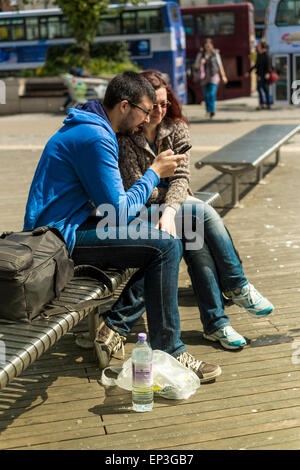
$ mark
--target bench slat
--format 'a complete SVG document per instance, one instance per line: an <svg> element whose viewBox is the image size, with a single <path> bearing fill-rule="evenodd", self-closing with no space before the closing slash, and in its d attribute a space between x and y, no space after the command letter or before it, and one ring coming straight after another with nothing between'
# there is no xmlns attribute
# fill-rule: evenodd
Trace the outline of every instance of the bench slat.
<svg viewBox="0 0 300 470"><path fill-rule="evenodd" d="M0 329L1 333L0 338L4 343L6 347L5 362L0 364L0 389L3 389L10 381L21 373L32 363L89 314L91 310L95 311L95 299L98 305L103 304L112 293L106 285L92 278L86 278L84 279L75 277L68 283L59 300L55 299L48 307L62 306L66 304L70 305L75 310L45 319L39 317L30 324L22 323L0 323ZM129 279L136 269L127 269L125 270L112 270L106 271L110 276L112 285L114 289L121 287L122 283ZM80 304L87 300L92 300L94 303L92 308L87 305L80 309ZM49 310L46 307L45 314Z"/></svg>
<svg viewBox="0 0 300 470"><path fill-rule="evenodd" d="M205 157L196 164L196 166L199 164L203 165L217 163L215 164L237 165L246 164L255 166L261 158L265 157L265 154L269 155L275 151L277 147L281 145L288 140L295 134L300 131L300 125L290 124L283 125L263 125L256 129L237 139L233 142L214 152Z"/></svg>

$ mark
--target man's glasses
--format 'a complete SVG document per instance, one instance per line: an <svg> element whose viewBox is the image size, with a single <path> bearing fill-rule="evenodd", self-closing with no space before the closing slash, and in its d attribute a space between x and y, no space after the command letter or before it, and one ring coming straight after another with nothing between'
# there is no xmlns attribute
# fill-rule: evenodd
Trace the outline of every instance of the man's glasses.
<svg viewBox="0 0 300 470"><path fill-rule="evenodd" d="M152 110L147 110L140 106L127 100L130 105L131 106L132 106L139 109L144 112L147 116L149 116Z"/></svg>
<svg viewBox="0 0 300 470"><path fill-rule="evenodd" d="M158 103L153 105L153 110L157 109L159 106L163 109L167 108L171 103L168 101L164 101L160 103Z"/></svg>

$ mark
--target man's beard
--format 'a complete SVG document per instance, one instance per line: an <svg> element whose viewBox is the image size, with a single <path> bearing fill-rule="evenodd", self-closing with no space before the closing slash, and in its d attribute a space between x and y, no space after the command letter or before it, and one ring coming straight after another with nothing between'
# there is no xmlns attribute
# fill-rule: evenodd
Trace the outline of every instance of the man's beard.
<svg viewBox="0 0 300 470"><path fill-rule="evenodd" d="M132 134L142 131L144 126L144 122L142 123L129 131L128 130L128 134Z"/></svg>
<svg viewBox="0 0 300 470"><path fill-rule="evenodd" d="M119 133L125 135L131 135L142 130L144 125L144 122L143 122L138 125L134 127L129 127L128 124L128 119L124 119L123 123L122 121L121 123L118 130Z"/></svg>

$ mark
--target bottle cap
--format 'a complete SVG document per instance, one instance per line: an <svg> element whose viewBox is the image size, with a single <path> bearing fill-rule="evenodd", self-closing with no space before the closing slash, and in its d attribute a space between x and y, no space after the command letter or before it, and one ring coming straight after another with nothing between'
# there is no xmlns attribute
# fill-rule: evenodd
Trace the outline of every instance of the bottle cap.
<svg viewBox="0 0 300 470"><path fill-rule="evenodd" d="M147 337L147 334L145 333L139 333L138 336L138 340L141 341L146 341Z"/></svg>

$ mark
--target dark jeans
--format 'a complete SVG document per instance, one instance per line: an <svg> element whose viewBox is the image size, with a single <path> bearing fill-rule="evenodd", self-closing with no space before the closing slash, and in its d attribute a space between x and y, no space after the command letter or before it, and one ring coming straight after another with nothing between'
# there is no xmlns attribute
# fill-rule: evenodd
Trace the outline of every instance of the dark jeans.
<svg viewBox="0 0 300 470"><path fill-rule="evenodd" d="M181 210L176 217L177 234L182 232L182 239L183 255L186 262L200 313L200 317L205 334L211 334L222 326L229 325L230 321L224 310L224 302L222 293L242 286L248 282L243 272L242 266L233 246L231 239L220 217L214 209L207 204L193 201L186 201L182 206ZM137 321L147 308L143 297L144 289L142 273L139 273L125 288L120 297L106 314L105 321L109 327L125 336L129 333L133 325ZM182 230L184 211L195 223L190 226L190 230L197 230L200 237L204 234L201 247L196 245L196 249L190 249L189 245L192 239L189 229Z"/></svg>
<svg viewBox="0 0 300 470"><path fill-rule="evenodd" d="M265 104L270 107L271 102L270 98L269 85L266 80L264 76L258 76L257 79L257 90L259 94L259 103L261 106Z"/></svg>
<svg viewBox="0 0 300 470"><path fill-rule="evenodd" d="M150 344L153 349L160 349L174 356L178 356L187 349L181 340L181 332L177 298L179 265L182 255L182 240L171 237L163 240L163 233L145 221L141 221L139 235L137 239L128 236L127 226L117 228L112 227L97 229L97 225L101 218L97 217L89 217L77 230L75 247L72 254L75 264L90 264L102 267L126 268L131 267L141 268L140 273L134 277L143 276L144 282L144 299L148 323ZM128 298L136 309L141 300L135 303L134 294L130 293ZM127 330L131 328L136 316L128 321Z"/></svg>

